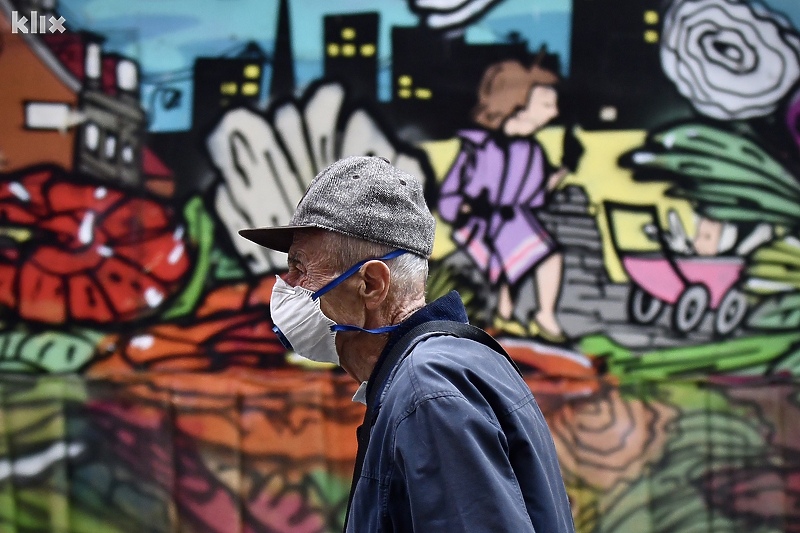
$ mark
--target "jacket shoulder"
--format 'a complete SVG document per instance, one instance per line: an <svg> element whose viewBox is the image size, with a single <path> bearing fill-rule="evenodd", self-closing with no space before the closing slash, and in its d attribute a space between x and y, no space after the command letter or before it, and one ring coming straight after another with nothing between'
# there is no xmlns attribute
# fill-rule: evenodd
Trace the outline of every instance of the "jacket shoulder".
<svg viewBox="0 0 800 533"><path fill-rule="evenodd" d="M477 405L483 404L494 411L504 411L528 398L532 398L532 393L510 362L501 354L479 342L449 335L428 337L417 344L398 367L385 393L386 402L399 401L406 404L406 409L412 409L421 402L434 396L458 395Z"/></svg>

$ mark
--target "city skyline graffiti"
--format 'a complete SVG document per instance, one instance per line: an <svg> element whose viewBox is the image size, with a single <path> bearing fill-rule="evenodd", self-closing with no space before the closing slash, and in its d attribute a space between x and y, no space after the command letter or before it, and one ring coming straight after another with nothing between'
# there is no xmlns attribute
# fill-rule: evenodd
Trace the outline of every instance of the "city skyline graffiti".
<svg viewBox="0 0 800 533"><path fill-rule="evenodd" d="M791 1L691 0L621 2L613 14L590 0L409 0L377 8L365 2L251 1L153 4L75 0L0 0L0 91L0 326L0 531L338 531L343 518L362 407L349 401L357 385L334 367L304 363L281 346L271 331L269 300L274 277L285 269L285 257L237 237L242 227L285 223L315 173L339 158L356 154L380 155L422 180L437 226L427 299L458 289L472 322L492 332L521 367L553 431L578 532L665 531L693 527L723 531L797 531L800 433L796 420L800 355L800 11ZM33 11L65 17L64 33L11 32L10 18Z"/></svg>

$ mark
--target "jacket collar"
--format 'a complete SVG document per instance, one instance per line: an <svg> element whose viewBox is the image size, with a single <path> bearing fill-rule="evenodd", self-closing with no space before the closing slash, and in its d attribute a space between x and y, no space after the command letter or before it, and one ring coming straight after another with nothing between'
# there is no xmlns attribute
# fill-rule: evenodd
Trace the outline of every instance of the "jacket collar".
<svg viewBox="0 0 800 533"><path fill-rule="evenodd" d="M401 323L399 327L392 331L385 347L380 355L367 383L362 392L365 398L370 388L375 385L374 381L389 352L398 340L417 326L426 322L437 320L447 320L468 323L468 317L460 296L457 291L454 290L418 310Z"/></svg>

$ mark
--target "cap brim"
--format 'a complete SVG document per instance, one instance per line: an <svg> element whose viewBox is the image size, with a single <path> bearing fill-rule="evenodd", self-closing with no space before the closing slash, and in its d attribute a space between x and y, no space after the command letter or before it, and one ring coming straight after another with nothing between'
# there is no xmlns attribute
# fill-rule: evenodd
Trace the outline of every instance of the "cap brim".
<svg viewBox="0 0 800 533"><path fill-rule="evenodd" d="M238 231L239 235L261 246L281 252L288 252L293 240L295 230L306 228L305 226L282 226L280 227L271 227L244 229Z"/></svg>

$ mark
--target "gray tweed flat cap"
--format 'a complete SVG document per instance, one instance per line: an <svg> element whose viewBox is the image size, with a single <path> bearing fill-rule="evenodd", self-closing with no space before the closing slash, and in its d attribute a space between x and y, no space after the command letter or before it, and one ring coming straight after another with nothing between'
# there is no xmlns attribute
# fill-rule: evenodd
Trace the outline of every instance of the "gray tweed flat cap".
<svg viewBox="0 0 800 533"><path fill-rule="evenodd" d="M294 231L304 228L319 228L406 250L427 258L431 255L434 241L435 221L426 204L420 180L394 167L385 158L357 156L341 159L323 170L313 179L287 226L242 229L238 233L243 237L265 247L287 253L292 242Z"/></svg>

